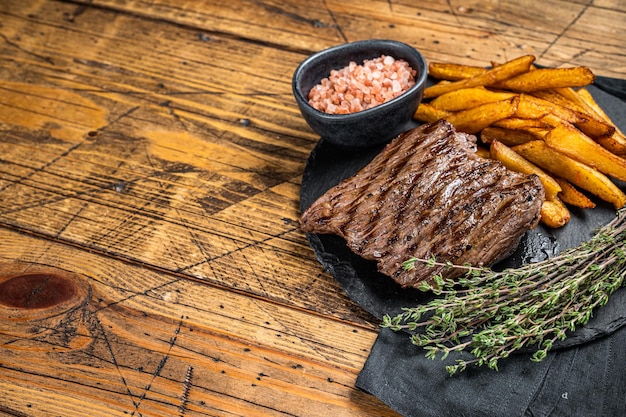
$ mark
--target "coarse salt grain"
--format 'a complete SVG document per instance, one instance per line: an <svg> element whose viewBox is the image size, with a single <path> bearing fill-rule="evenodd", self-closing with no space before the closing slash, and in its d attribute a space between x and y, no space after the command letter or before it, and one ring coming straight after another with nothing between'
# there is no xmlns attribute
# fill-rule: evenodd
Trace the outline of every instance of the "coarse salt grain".
<svg viewBox="0 0 626 417"><path fill-rule="evenodd" d="M361 66L352 61L343 69L331 71L329 77L325 78L317 85L312 88L309 93L309 104L320 111L331 114L348 114L368 109L393 99L412 87L415 83L416 70L412 69L406 61L399 59L397 60L387 54L380 57L364 61Z"/></svg>

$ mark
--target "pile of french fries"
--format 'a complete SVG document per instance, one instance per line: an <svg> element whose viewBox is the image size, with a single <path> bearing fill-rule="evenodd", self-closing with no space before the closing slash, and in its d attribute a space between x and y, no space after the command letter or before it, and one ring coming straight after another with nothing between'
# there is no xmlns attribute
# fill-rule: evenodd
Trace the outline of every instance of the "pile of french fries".
<svg viewBox="0 0 626 417"><path fill-rule="evenodd" d="M545 199L541 212L541 222L549 227L556 228L567 224L572 216L567 205L583 208L593 208L597 204L586 194L602 199L620 210L626 203L626 195L610 178L626 181L626 137L602 110L585 87L593 83L595 76L587 67L559 68L535 68L535 56L527 55L501 64L493 63L490 68L447 63L429 63L429 75L441 81L425 89L423 101L415 114L415 119L426 123L446 119L459 131L477 135L480 139L479 153L485 157L498 160L511 170L538 176L545 190Z"/></svg>

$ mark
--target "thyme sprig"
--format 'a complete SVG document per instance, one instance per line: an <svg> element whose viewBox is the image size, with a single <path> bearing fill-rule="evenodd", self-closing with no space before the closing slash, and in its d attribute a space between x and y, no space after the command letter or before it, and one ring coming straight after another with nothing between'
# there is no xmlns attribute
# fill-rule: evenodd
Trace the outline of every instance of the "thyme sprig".
<svg viewBox="0 0 626 417"><path fill-rule="evenodd" d="M596 309L605 305L613 293L624 284L626 273L626 210L620 210L612 221L601 229L588 241L546 260L500 271L485 268L441 263L434 259L411 258L404 263L404 269L414 268L417 263L465 270L465 275L455 280L446 280L439 274L433 277L433 284L425 284L419 289L439 295L426 304L404 309L396 316L384 315L381 326L397 331L410 330L412 343L425 349L427 359L446 358L451 352L467 350L474 356L470 360L458 359L455 365L445 366L450 375L465 370L470 363L498 370L498 361L523 348L533 347L535 351L530 360L541 361L556 341L566 339L569 333L588 322Z"/></svg>

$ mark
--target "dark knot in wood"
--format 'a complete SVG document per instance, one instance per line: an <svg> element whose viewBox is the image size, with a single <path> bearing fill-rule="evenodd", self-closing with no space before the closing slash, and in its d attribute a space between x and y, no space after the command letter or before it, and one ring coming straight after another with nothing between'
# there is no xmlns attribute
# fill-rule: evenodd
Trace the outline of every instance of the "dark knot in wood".
<svg viewBox="0 0 626 417"><path fill-rule="evenodd" d="M49 308L72 299L76 295L77 291L76 287L72 280L65 276L51 273L25 273L11 277L0 282L0 304L9 307L32 309Z"/></svg>
<svg viewBox="0 0 626 417"><path fill-rule="evenodd" d="M91 296L91 288L86 277L63 269L42 265L19 262L15 262L7 264L0 264L0 319L7 319L11 321L34 320L55 317L65 312L78 308L88 302Z"/></svg>

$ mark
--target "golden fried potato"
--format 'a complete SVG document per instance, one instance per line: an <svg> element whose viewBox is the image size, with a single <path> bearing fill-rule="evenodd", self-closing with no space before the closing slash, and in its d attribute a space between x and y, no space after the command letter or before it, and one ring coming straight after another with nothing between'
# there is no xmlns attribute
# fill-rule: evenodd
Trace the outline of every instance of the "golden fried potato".
<svg viewBox="0 0 626 417"><path fill-rule="evenodd" d="M483 67L465 65L450 63L442 63L434 62L429 64L428 72L430 76L441 80L456 81L469 78L472 78L482 74L488 70Z"/></svg>
<svg viewBox="0 0 626 417"><path fill-rule="evenodd" d="M477 149L476 154L481 157L487 159L491 159L491 157L489 149L486 148L481 146L478 146Z"/></svg>
<svg viewBox="0 0 626 417"><path fill-rule="evenodd" d="M530 92L554 88L565 87L575 87L586 86L594 82L595 77L593 73L589 68L580 66L581 67L563 68L543 68L525 72L505 80L492 84L494 87L504 89L520 92Z"/></svg>
<svg viewBox="0 0 626 417"><path fill-rule="evenodd" d="M489 144L496 140L510 147L528 142L534 140L543 139L543 136L539 137L527 130L515 130L502 128L494 126L490 126L483 129L480 133L481 142L485 144Z"/></svg>
<svg viewBox="0 0 626 417"><path fill-rule="evenodd" d="M593 138L601 145L611 152L618 155L626 155L626 135L617 127L603 110L597 103L587 89L581 88L576 93L582 102L583 101L587 106L587 108L594 112L599 118L612 125L615 129L614 133L608 137Z"/></svg>
<svg viewBox="0 0 626 417"><path fill-rule="evenodd" d="M520 100L516 117L526 119L539 119L553 112L555 107L550 102L528 94L522 93L520 96Z"/></svg>
<svg viewBox="0 0 626 417"><path fill-rule="evenodd" d="M586 117L583 116L580 120L573 124L588 136L597 139L608 138L613 136L615 132L615 127L608 123L592 116Z"/></svg>
<svg viewBox="0 0 626 417"><path fill-rule="evenodd" d="M613 125L616 129L618 131L623 134L612 121L604 111L597 103L589 91L585 88L579 88L574 94L579 98L578 102L584 104L589 112L594 114L599 118Z"/></svg>
<svg viewBox="0 0 626 417"><path fill-rule="evenodd" d="M596 141L603 147L613 153L622 157L626 157L626 137L615 133L610 137L597 138Z"/></svg>
<svg viewBox="0 0 626 417"><path fill-rule="evenodd" d="M429 123L433 123L448 116L450 113L446 111L438 109L428 103L420 103L414 115L414 119L423 122Z"/></svg>
<svg viewBox="0 0 626 417"><path fill-rule="evenodd" d="M571 88L562 88L558 89L553 89L538 91L533 94L549 102L553 103L555 111L552 112L552 116L566 121L573 124L587 135L595 139L611 137L615 131L615 127L590 111L580 100L576 101L570 99L573 91ZM567 94L567 97L561 93ZM549 117L550 115L544 116Z"/></svg>
<svg viewBox="0 0 626 417"><path fill-rule="evenodd" d="M555 103L533 95L522 93L524 94L520 94L520 102L516 116L521 118L532 119L540 119L550 115L569 122L574 123L578 122L580 118L577 113L557 103Z"/></svg>
<svg viewBox="0 0 626 417"><path fill-rule="evenodd" d="M457 130L467 133L474 134L491 125L495 122L512 116L516 111L519 100L518 96L511 97L513 98L492 103L487 103L473 108L450 114L445 117Z"/></svg>
<svg viewBox="0 0 626 417"><path fill-rule="evenodd" d="M620 157L610 152L577 129L571 125L563 123L553 129L545 136L544 140L548 146L611 177L624 181L626 181L626 159Z"/></svg>
<svg viewBox="0 0 626 417"><path fill-rule="evenodd" d="M489 146L489 151L481 147L477 152L480 156L499 160L510 169L521 172L538 174L546 191L546 202L542 210L542 222L551 227L559 227L568 222L571 217L566 205L587 208L595 208L595 203L580 190L588 192L620 208L626 205L626 195L609 177L626 181L626 137L602 110L584 87L592 83L595 77L588 67L558 68L536 68L533 64L535 56L526 55L504 63L491 62L491 68L449 63L429 63L429 75L442 81L425 90L423 103L415 114L417 120L431 122L446 118L457 130L479 136L482 144Z"/></svg>
<svg viewBox="0 0 626 417"><path fill-rule="evenodd" d="M562 190L559 194L558 197L566 204L581 208L595 208L596 204L590 199L585 195L577 189L570 183L564 179L559 177L554 177L555 181L558 183Z"/></svg>
<svg viewBox="0 0 626 417"><path fill-rule="evenodd" d="M605 175L595 169L569 157L551 148L543 140L536 140L513 147L513 150L528 160L552 174L558 176L562 177L574 185L585 190L614 205L615 208L620 209L626 204L626 195Z"/></svg>
<svg viewBox="0 0 626 417"><path fill-rule="evenodd" d="M588 105L577 93L571 86L565 86L558 88L554 88L554 92L563 97L571 103L575 105L577 111L584 113L594 114L593 108Z"/></svg>
<svg viewBox="0 0 626 417"><path fill-rule="evenodd" d="M491 91L483 87L473 87L471 88L464 88L440 95L432 100L430 104L435 107L442 110L453 112L475 107L483 104L505 100L517 95L515 93Z"/></svg>
<svg viewBox="0 0 626 417"><path fill-rule="evenodd" d="M556 198L552 200L545 200L542 205L540 222L551 228L558 228L563 226L569 222L571 218L570 212L563 202L560 199Z"/></svg>
<svg viewBox="0 0 626 417"><path fill-rule="evenodd" d="M491 143L490 148L490 154L491 158L500 161L507 169L529 175L533 174L538 176L544 188L546 199L551 200L555 199L558 193L562 191L560 186L554 178L538 167L522 157L510 148L496 140Z"/></svg>
<svg viewBox="0 0 626 417"><path fill-rule="evenodd" d="M506 129L513 130L528 131L528 129L550 129L552 126L544 120L540 119L528 119L513 117L509 117L511 118L504 119L494 123L493 126Z"/></svg>
<svg viewBox="0 0 626 417"><path fill-rule="evenodd" d="M534 61L535 57L531 55L525 55L488 70L476 76L444 84L440 83L424 89L424 99L436 97L449 92L464 88L483 86L488 86L528 71L531 65Z"/></svg>
<svg viewBox="0 0 626 417"><path fill-rule="evenodd" d="M583 114L587 113L586 108L582 106L576 102L571 100L560 94L558 89L546 89L542 90L532 91L532 96L537 97L555 105L557 105L576 113ZM568 89L563 89L559 91L565 91Z"/></svg>

